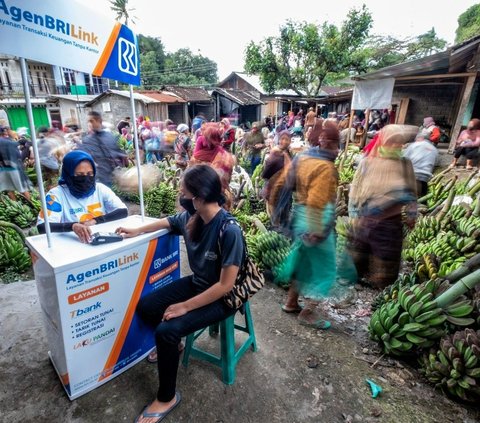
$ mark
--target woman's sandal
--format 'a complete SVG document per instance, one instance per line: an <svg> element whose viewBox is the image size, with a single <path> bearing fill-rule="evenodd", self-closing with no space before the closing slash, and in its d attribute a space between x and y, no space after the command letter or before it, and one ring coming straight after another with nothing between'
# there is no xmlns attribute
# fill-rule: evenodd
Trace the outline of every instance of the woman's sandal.
<svg viewBox="0 0 480 423"><path fill-rule="evenodd" d="M303 310L303 306L301 305L296 306L298 307L292 308L285 306L287 305L282 305L281 308L283 312L291 314L294 313L299 313Z"/></svg>
<svg viewBox="0 0 480 423"><path fill-rule="evenodd" d="M146 360L150 363L156 363L158 360L157 351L158 350L154 349L148 355ZM180 353L184 351L185 346L183 342L180 342L178 346L179 351Z"/></svg>
<svg viewBox="0 0 480 423"><path fill-rule="evenodd" d="M328 321L323 319L319 319L313 322L306 321L304 320L299 319L298 318L300 325L313 328L316 329L326 330L330 328L332 324Z"/></svg>

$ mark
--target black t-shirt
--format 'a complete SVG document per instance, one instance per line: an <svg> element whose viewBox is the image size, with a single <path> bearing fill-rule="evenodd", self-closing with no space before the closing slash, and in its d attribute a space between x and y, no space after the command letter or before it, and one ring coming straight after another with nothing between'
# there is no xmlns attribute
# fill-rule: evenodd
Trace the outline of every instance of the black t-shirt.
<svg viewBox="0 0 480 423"><path fill-rule="evenodd" d="M219 237L220 231L225 222L234 218L222 208L213 219L207 224L202 229L200 241L196 242L190 241L186 232L186 226L190 216L186 211L175 215L168 218L172 233L184 236L190 267L193 273L193 282L199 289L199 291L203 291L219 281L222 268L231 265L241 267L245 254L244 249L243 236L240 227L235 224L226 224L220 242Z"/></svg>

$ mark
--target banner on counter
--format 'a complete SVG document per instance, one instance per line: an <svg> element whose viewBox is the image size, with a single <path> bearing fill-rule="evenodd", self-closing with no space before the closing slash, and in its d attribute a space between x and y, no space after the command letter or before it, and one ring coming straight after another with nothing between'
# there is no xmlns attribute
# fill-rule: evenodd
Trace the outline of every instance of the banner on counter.
<svg viewBox="0 0 480 423"><path fill-rule="evenodd" d="M56 275L59 303L60 315L69 317L62 319L62 326L67 374L60 374L61 380L71 400L99 386L143 359L154 346L153 332L135 315L135 308L140 298L180 277L180 257L178 236L164 235L147 243L127 248L119 253L88 264L66 270Z"/></svg>
<svg viewBox="0 0 480 423"><path fill-rule="evenodd" d="M73 0L66 2L54 0L31 1L19 0L0 0L0 37L3 41L0 49L0 53L8 54L72 69L102 77L109 78L129 84L140 85L139 49L136 35L126 26L98 15L94 10Z"/></svg>

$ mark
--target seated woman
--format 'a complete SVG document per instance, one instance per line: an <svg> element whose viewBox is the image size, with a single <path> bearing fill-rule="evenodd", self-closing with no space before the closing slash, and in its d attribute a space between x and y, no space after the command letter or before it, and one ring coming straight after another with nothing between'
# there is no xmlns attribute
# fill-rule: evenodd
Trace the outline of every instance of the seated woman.
<svg viewBox="0 0 480 423"><path fill-rule="evenodd" d="M232 290L240 267L245 257L244 243L240 227L235 224L227 224L234 218L220 206L224 200L222 193L222 186L219 176L211 166L199 164L187 169L182 180L180 203L185 210L177 215L162 219L138 228L119 228L115 231L125 237L133 237L145 232L150 232L162 229L169 229L175 234L184 236L189 261L193 274L162 287L141 299L137 307L137 314L154 329L158 359L159 388L155 400L142 411L135 421L141 423L161 421L180 401L182 396L176 391L176 380L180 354L179 349L181 338L209 325L219 322L234 314L236 310L228 307L222 297Z"/></svg>
<svg viewBox="0 0 480 423"><path fill-rule="evenodd" d="M454 159L448 168L454 168L462 154L466 159L466 170L473 170L473 161L477 159L480 145L480 119L472 119L468 124L466 129L461 132L456 142L454 153Z"/></svg>
<svg viewBox="0 0 480 423"><path fill-rule="evenodd" d="M111 189L99 182L95 182L96 168L92 155L75 149L64 156L61 175L58 186L47 192L46 199L51 232L66 232L73 231L83 243L89 243L92 233L91 226L96 224L115 220L127 217L128 213L126 205L116 196ZM40 233L45 233L45 222L42 210L37 221L37 227Z"/></svg>

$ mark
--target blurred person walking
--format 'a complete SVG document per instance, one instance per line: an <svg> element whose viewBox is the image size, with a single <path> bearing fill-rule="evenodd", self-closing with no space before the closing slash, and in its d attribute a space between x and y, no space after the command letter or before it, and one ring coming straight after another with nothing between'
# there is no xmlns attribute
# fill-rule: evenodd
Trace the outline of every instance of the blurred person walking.
<svg viewBox="0 0 480 423"><path fill-rule="evenodd" d="M403 238L403 225L414 227L417 213L416 192L416 183L413 166L410 160L402 157L402 146L416 135L418 128L414 126L402 125L388 125L379 132L378 140L369 155L360 162L351 185L349 200L349 214L354 220L349 249L359 278L365 278L367 282L376 288L382 289L395 281L399 271Z"/></svg>
<svg viewBox="0 0 480 423"><path fill-rule="evenodd" d="M0 191L7 191L10 199L15 200L15 191L22 193L26 199L30 200L30 191L31 183L24 170L23 163L21 159L21 155L16 142L5 136L6 132L0 127Z"/></svg>
<svg viewBox="0 0 480 423"><path fill-rule="evenodd" d="M322 122L317 121L309 137L310 148L293 159L274 214L274 221L287 210L292 192L295 192L292 210L292 222L293 242L291 250L285 261L277 270L277 279L283 281L292 281L283 310L288 313L299 312L298 320L300 324L321 329L328 329L331 323L324 320L317 310L318 301L326 297L336 278L336 255L334 235L336 190L338 183L338 175L334 162L338 152L339 134L336 125L328 122L322 127ZM299 295L303 295L308 300L303 310L298 301Z"/></svg>
<svg viewBox="0 0 480 423"><path fill-rule="evenodd" d="M245 135L244 140L244 148L248 153L248 160L250 163L250 169L248 169L250 175L252 175L257 167L261 162L261 155L262 151L266 146L264 137L260 129L258 122L254 122L250 131Z"/></svg>
<svg viewBox="0 0 480 423"><path fill-rule="evenodd" d="M121 151L115 138L112 133L103 129L101 114L92 110L88 115L88 122L91 127L92 132L85 137L78 149L89 153L93 158L95 162L97 170L97 180L110 188L112 184L112 175L113 171L118 165L122 165L127 158L126 154Z"/></svg>

